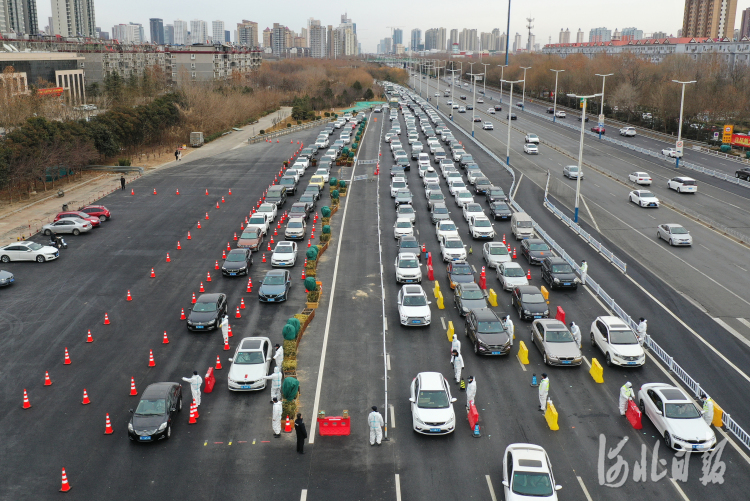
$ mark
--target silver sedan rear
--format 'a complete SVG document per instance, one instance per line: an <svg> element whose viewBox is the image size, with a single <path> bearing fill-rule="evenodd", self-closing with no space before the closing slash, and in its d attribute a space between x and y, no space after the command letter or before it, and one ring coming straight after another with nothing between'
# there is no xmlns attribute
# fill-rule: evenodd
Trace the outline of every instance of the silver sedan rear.
<svg viewBox="0 0 750 501"><path fill-rule="evenodd" d="M42 233L45 235L70 233L68 234L78 235L92 230L92 223L76 218L63 218L57 221L47 224L42 227Z"/></svg>

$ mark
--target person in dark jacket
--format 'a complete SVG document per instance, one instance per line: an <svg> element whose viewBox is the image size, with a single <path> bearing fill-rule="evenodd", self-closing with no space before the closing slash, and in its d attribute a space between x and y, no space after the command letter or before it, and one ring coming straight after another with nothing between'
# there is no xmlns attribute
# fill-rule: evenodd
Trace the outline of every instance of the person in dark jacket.
<svg viewBox="0 0 750 501"><path fill-rule="evenodd" d="M125 190L126 179L125 178L122 174L121 176L120 181L121 186L121 190Z"/></svg>
<svg viewBox="0 0 750 501"><path fill-rule="evenodd" d="M301 454L305 454L304 449L304 441L308 436L305 423L303 421L301 413L297 413L297 418L294 423L297 440L297 452Z"/></svg>

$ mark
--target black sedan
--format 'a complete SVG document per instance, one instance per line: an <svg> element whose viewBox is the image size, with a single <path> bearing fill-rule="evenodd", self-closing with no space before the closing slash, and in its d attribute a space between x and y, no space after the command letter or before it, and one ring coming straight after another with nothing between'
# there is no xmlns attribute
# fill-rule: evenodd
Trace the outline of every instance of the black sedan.
<svg viewBox="0 0 750 501"><path fill-rule="evenodd" d="M735 177L739 179L744 179L742 180L750 181L750 168L748 167L742 167L735 171Z"/></svg>
<svg viewBox="0 0 750 501"><path fill-rule="evenodd" d="M7 271L1 270L0 271L0 287L8 286L14 283L15 279L13 274Z"/></svg>
<svg viewBox="0 0 750 501"><path fill-rule="evenodd" d="M548 256L542 262L542 267L541 272L542 280L547 282L551 288L571 288L576 289L580 283L580 279L576 275L572 268L563 258L554 256Z"/></svg>
<svg viewBox="0 0 750 501"><path fill-rule="evenodd" d="M249 268L253 263L252 253L250 249L242 248L230 250L221 268L222 276L228 276L249 275Z"/></svg>
<svg viewBox="0 0 750 501"><path fill-rule="evenodd" d="M510 337L503 327L497 315L488 307L471 310L466 316L466 334L472 343L475 355L507 355L511 348Z"/></svg>
<svg viewBox="0 0 750 501"><path fill-rule="evenodd" d="M495 111L500 111L502 110L502 106L500 105L495 105L494 107Z"/></svg>
<svg viewBox="0 0 750 501"><path fill-rule="evenodd" d="M300 197L298 201L300 203L305 203L307 204L314 210L317 200L315 197L315 194L306 192L301 196Z"/></svg>
<svg viewBox="0 0 750 501"><path fill-rule="evenodd" d="M510 220L512 216L512 212L509 206L505 202L501 202L497 201L490 204L489 211L492 216L495 220Z"/></svg>
<svg viewBox="0 0 750 501"><path fill-rule="evenodd" d="M492 186L488 187L487 191L485 195L486 201L489 203L500 201L507 202L508 198L504 191L501 187L492 185Z"/></svg>
<svg viewBox="0 0 750 501"><path fill-rule="evenodd" d="M588 122L589 121L589 117L585 117L585 122ZM581 121L581 116L579 116L577 117L578 121Z"/></svg>
<svg viewBox="0 0 750 501"><path fill-rule="evenodd" d="M511 113L510 115L510 119L513 120L517 120L517 117L515 113ZM507 120L508 116L506 113L506 118Z"/></svg>
<svg viewBox="0 0 750 501"><path fill-rule="evenodd" d="M289 291L291 287L291 273L287 270L274 269L266 273L259 289L259 300L262 302L281 302L287 300Z"/></svg>
<svg viewBox="0 0 750 501"><path fill-rule="evenodd" d="M454 293L454 298L455 306L461 316L466 316L472 309L486 308L489 306L486 298L483 292L476 283L473 282L469 283L461 283L457 284Z"/></svg>
<svg viewBox="0 0 750 501"><path fill-rule="evenodd" d="M473 118L473 122L482 122L482 118L478 116L476 116Z"/></svg>
<svg viewBox="0 0 750 501"><path fill-rule="evenodd" d="M132 415L128 423L128 436L131 441L144 442L152 442L171 437L173 423L176 413L182 411L182 390L180 384L172 382L161 382L149 385L143 393L136 409L130 411Z"/></svg>
<svg viewBox="0 0 750 501"><path fill-rule="evenodd" d="M218 293L204 294L199 297L193 306L187 320L187 329L193 331L204 331L214 329L220 326L221 320L226 313L227 309L227 298L226 294Z"/></svg>
<svg viewBox="0 0 750 501"><path fill-rule="evenodd" d="M521 242L521 253L527 260L530 264L541 265L543 260L547 257L553 255L548 245L541 239L526 239Z"/></svg>
<svg viewBox="0 0 750 501"><path fill-rule="evenodd" d="M518 286L513 289L511 299L511 306L516 308L521 320L544 318L549 318L549 308L539 288L532 286Z"/></svg>

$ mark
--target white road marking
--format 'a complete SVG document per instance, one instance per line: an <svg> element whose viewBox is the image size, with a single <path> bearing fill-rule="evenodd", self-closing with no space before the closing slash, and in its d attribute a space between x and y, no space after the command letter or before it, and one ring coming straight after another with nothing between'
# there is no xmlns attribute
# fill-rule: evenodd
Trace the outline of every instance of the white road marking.
<svg viewBox="0 0 750 501"><path fill-rule="evenodd" d="M594 183L595 186L601 188L598 184Z"/></svg>
<svg viewBox="0 0 750 501"><path fill-rule="evenodd" d="M384 330L388 331L387 322L387 317L384 317Z"/></svg>
<svg viewBox="0 0 750 501"><path fill-rule="evenodd" d="M748 270L740 266L735 263L733 263L734 265L735 266L742 270L746 272L748 272Z"/></svg>
<svg viewBox="0 0 750 501"><path fill-rule="evenodd" d="M580 485L585 496L588 501L593 501L593 500L588 491L581 477L579 476L576 477Z"/></svg>
<svg viewBox="0 0 750 501"><path fill-rule="evenodd" d="M610 195L615 196L616 196L616 195L610 192Z"/></svg>
<svg viewBox="0 0 750 501"><path fill-rule="evenodd" d="M750 321L744 318L737 318L737 320L747 327L750 328Z"/></svg>
<svg viewBox="0 0 750 501"><path fill-rule="evenodd" d="M597 231L597 232L601 233L601 232L595 219L586 202L585 198L582 196L580 197L595 227Z"/></svg>
<svg viewBox="0 0 750 501"><path fill-rule="evenodd" d="M497 498L495 494L490 475L485 475L486 479L490 493L492 501L497 501Z"/></svg>
<svg viewBox="0 0 750 501"><path fill-rule="evenodd" d="M746 345L750 347L750 341L746 337L741 335L738 331L733 328L723 320L720 318L712 318L712 319L740 341Z"/></svg>
<svg viewBox="0 0 750 501"><path fill-rule="evenodd" d="M395 424L395 415L394 406L391 404L389 404L391 420L390 424L390 428L393 429L396 427Z"/></svg>
<svg viewBox="0 0 750 501"><path fill-rule="evenodd" d="M400 479L400 478L399 474L395 474L395 481L396 499L397 501L401 501Z"/></svg>
<svg viewBox="0 0 750 501"><path fill-rule="evenodd" d="M390 357L390 356L388 353L386 356L387 370L391 370Z"/></svg>
<svg viewBox="0 0 750 501"><path fill-rule="evenodd" d="M307 490L302 488L300 501L306 501L307 497Z"/></svg>
<svg viewBox="0 0 750 501"><path fill-rule="evenodd" d="M687 501L691 501L689 499L676 481L672 478L670 478L670 480L672 484L678 492L683 500Z"/></svg>
<svg viewBox="0 0 750 501"><path fill-rule="evenodd" d="M589 368L589 369L591 368L591 364L586 356L583 356L583 359Z"/></svg>
<svg viewBox="0 0 750 501"><path fill-rule="evenodd" d="M698 244L705 249L710 251L710 248L702 244Z"/></svg>
<svg viewBox="0 0 750 501"><path fill-rule="evenodd" d="M440 317L443 329L446 329L445 317Z"/></svg>
<svg viewBox="0 0 750 501"><path fill-rule="evenodd" d="M524 174L522 173L517 182L512 196L510 197L514 199L516 195L521 182L524 177Z"/></svg>
<svg viewBox="0 0 750 501"><path fill-rule="evenodd" d="M521 367L524 372L528 370L526 368L525 366L521 361L520 357L517 355L516 357Z"/></svg>

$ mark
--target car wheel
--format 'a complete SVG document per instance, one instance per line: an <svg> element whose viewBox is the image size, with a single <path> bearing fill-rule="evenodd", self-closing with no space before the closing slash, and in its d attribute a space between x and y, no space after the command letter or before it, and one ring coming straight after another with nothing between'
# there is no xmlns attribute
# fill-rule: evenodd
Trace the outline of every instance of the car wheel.
<svg viewBox="0 0 750 501"><path fill-rule="evenodd" d="M178 405L177 408L178 412L181 412L183 404L182 401L182 397L180 397L178 401Z"/></svg>
<svg viewBox="0 0 750 501"><path fill-rule="evenodd" d="M168 439L171 438L171 424L167 426L166 434L166 438Z"/></svg>
<svg viewBox="0 0 750 501"><path fill-rule="evenodd" d="M631 197L633 196L629 197L629 201L632 203L634 203L633 197Z"/></svg>
<svg viewBox="0 0 750 501"><path fill-rule="evenodd" d="M670 237L669 244L671 246L673 246L673 242L671 238Z"/></svg>
<svg viewBox="0 0 750 501"><path fill-rule="evenodd" d="M645 413L645 405L643 400L641 398L639 401L639 409L642 414Z"/></svg>
<svg viewBox="0 0 750 501"><path fill-rule="evenodd" d="M661 235L659 231L657 231L657 238L660 239L661 239Z"/></svg>
<svg viewBox="0 0 750 501"><path fill-rule="evenodd" d="M612 364L611 358L609 353L607 353L606 356L606 364L608 367L613 365Z"/></svg>
<svg viewBox="0 0 750 501"><path fill-rule="evenodd" d="M677 189L678 194L679 193L681 193L681 189L679 186Z"/></svg>
<svg viewBox="0 0 750 501"><path fill-rule="evenodd" d="M673 447L671 437L669 433L670 432L665 432L664 439L665 445L671 450L673 450Z"/></svg>
<svg viewBox="0 0 750 501"><path fill-rule="evenodd" d="M102 222L106 221L107 217L103 215L99 217L100 222Z"/></svg>
<svg viewBox="0 0 750 501"><path fill-rule="evenodd" d="M590 338L591 344L592 347L596 347L596 344L595 339L593 334L594 333L590 334Z"/></svg>
<svg viewBox="0 0 750 501"><path fill-rule="evenodd" d="M475 342L473 347L475 355L478 355L479 353L479 349L478 342Z"/></svg>
<svg viewBox="0 0 750 501"><path fill-rule="evenodd" d="M38 263L42 263L45 262L45 257L41 255L37 256L36 260Z"/></svg>
<svg viewBox="0 0 750 501"><path fill-rule="evenodd" d="M548 359L546 353L546 351L543 355L543 359L544 365L549 365L548 363Z"/></svg>
<svg viewBox="0 0 750 501"><path fill-rule="evenodd" d="M72 232L72 233L74 236L78 236L80 234L80 230L76 229L75 228Z"/></svg>
<svg viewBox="0 0 750 501"><path fill-rule="evenodd" d="M2 261L4 263L9 263L11 261L9 257L10 256L4 255L1 258L0 256L0 261Z"/></svg>
<svg viewBox="0 0 750 501"><path fill-rule="evenodd" d="M47 229L48 230L44 230L43 234L47 236L51 235L51 231Z"/></svg>

